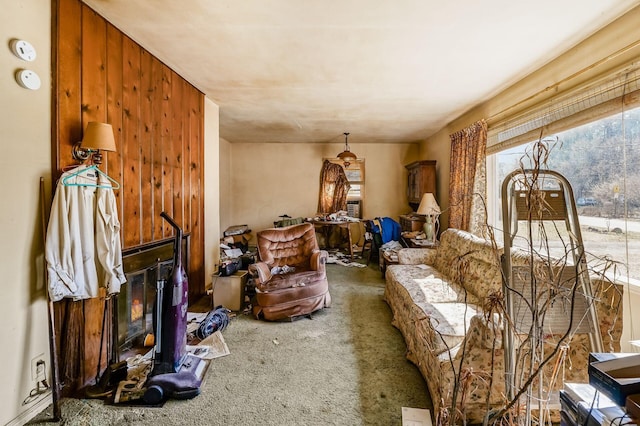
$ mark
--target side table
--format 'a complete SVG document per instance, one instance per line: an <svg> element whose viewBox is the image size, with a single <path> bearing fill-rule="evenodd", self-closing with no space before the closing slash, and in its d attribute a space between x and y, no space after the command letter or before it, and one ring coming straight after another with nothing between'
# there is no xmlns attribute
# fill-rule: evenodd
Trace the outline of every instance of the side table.
<svg viewBox="0 0 640 426"><path fill-rule="evenodd" d="M409 248L432 248L434 249L439 247L439 241L437 240L434 242L428 241L424 239L419 239L402 237L402 241L403 245Z"/></svg>
<svg viewBox="0 0 640 426"><path fill-rule="evenodd" d="M398 264L398 260L397 253L393 250L385 250L379 249L379 263L381 274L384 280L385 276L387 265Z"/></svg>

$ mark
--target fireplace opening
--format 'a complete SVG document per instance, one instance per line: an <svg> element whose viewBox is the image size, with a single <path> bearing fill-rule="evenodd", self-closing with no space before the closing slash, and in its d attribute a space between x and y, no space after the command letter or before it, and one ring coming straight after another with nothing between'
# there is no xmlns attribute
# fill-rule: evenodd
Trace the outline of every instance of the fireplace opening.
<svg viewBox="0 0 640 426"><path fill-rule="evenodd" d="M147 337L154 334L154 322L155 302L158 283L166 282L169 278L173 264L174 249L173 251L174 238L167 239L123 251L123 267L127 281L122 285L118 300L118 319L117 323L118 339L118 353L120 359L139 353L147 352L150 348L145 346L145 340L154 341ZM188 263L188 257L189 237L187 233L183 238L182 259L185 270Z"/></svg>

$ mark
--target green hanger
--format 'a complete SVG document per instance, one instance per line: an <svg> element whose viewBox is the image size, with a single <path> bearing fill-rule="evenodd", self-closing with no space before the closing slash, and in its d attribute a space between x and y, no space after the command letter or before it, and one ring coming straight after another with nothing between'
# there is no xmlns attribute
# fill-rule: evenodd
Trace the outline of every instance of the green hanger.
<svg viewBox="0 0 640 426"><path fill-rule="evenodd" d="M105 173L101 171L97 165L92 165L85 168L81 166L77 168L80 169L72 173L67 176L62 180L62 184L66 186L81 186L101 188L119 189L121 184L112 178ZM88 182L84 183L69 182L69 179L78 176L82 177L81 174L91 171L91 170L95 170L97 174L106 177L113 185L107 185Z"/></svg>

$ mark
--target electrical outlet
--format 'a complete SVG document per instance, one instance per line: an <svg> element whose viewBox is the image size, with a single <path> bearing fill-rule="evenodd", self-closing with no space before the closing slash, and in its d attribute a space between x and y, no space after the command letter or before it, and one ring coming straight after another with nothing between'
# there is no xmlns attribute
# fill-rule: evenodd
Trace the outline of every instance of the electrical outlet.
<svg viewBox="0 0 640 426"><path fill-rule="evenodd" d="M43 353L38 355L31 360L31 377L32 381L37 382L41 381L46 380L46 368L45 357Z"/></svg>

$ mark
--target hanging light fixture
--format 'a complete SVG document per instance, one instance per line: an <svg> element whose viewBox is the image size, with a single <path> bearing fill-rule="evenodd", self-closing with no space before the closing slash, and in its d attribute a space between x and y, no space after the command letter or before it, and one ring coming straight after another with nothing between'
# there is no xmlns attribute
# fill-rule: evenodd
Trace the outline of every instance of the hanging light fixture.
<svg viewBox="0 0 640 426"><path fill-rule="evenodd" d="M344 136L345 134L345 146L344 151L340 153L337 157L343 161L344 167L348 167L351 163L357 159L357 156L353 153L350 150L348 143L348 137L349 133L345 131Z"/></svg>

